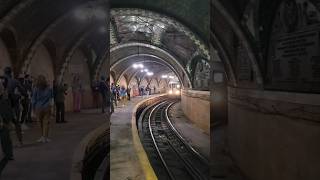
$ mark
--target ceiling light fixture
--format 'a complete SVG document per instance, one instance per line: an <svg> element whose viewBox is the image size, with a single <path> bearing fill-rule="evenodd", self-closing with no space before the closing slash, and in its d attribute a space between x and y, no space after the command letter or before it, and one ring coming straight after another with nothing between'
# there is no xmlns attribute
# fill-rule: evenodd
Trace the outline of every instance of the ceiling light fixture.
<svg viewBox="0 0 320 180"><path fill-rule="evenodd" d="M153 76L155 74L152 72L147 72L148 77L149 76Z"/></svg>
<svg viewBox="0 0 320 180"><path fill-rule="evenodd" d="M141 69L145 66L143 64L139 63L138 64L134 63L132 66L134 67L132 68L138 69L136 68L141 68Z"/></svg>

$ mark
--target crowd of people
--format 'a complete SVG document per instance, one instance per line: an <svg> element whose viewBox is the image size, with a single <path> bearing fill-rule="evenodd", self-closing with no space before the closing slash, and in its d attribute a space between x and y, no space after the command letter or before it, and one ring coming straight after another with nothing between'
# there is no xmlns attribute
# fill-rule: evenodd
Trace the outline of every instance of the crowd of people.
<svg viewBox="0 0 320 180"><path fill-rule="evenodd" d="M94 101L97 102L100 95L101 99L99 100L101 103L101 109L102 113L105 113L106 108L109 107L111 108L110 111L112 114L114 111L115 107L123 107L127 105L127 102L131 100L131 95L132 91L131 87L120 86L120 85L112 83L110 85L110 79L103 76L101 76L99 81L97 81L93 84L92 88L94 92ZM143 97L151 95L152 89L151 89L148 84L145 88L143 87L139 87L138 89L139 93L138 95ZM156 89L155 86L153 89L153 93L156 93ZM96 103L95 107L99 107L98 103L97 105ZM107 98L110 97L110 99Z"/></svg>
<svg viewBox="0 0 320 180"><path fill-rule="evenodd" d="M120 107L124 107L127 103L128 99L130 102L131 96L131 88L126 88L123 86L116 85L113 83L110 84L110 79L108 78L106 79L103 75L98 83L97 81L93 87L94 91L95 91L100 93L101 101L101 107L102 113L103 113L107 112L104 110L108 107L110 107L110 113L113 113L115 108L119 105Z"/></svg>
<svg viewBox="0 0 320 180"><path fill-rule="evenodd" d="M24 77L14 78L12 70L10 67L6 67L2 76L0 76L0 139L3 153L6 160L13 160L13 144L10 135L10 130L14 129L16 135L18 140L18 147L23 146L23 131L27 129L33 122L38 122L41 128L40 137L36 142L43 143L47 143L51 141L49 138L49 127L53 109L56 109L56 123L65 123L64 113L65 111L64 103L67 92L67 85L62 83L58 84L54 81L52 87L44 75L40 75L35 79L29 75L24 75ZM56 108L53 108L54 104Z"/></svg>
<svg viewBox="0 0 320 180"><path fill-rule="evenodd" d="M36 142L43 143L47 143L51 141L49 138L50 120L54 115L56 119L56 123L66 123L65 116L65 103L68 87L66 83L61 83L54 81L51 86L45 76L40 75L35 79L29 75L24 75L24 77L14 78L12 70L10 67L6 67L0 79L0 139L3 153L6 160L13 160L13 146L10 135L10 131L14 130L18 140L18 146L23 146L23 131L28 129L28 126L34 122L38 122L41 128L40 137ZM95 83L93 88L94 92L99 93L101 98L101 107L102 113L108 112L113 113L116 107L122 107L126 106L127 102L131 100L131 88L117 85L113 83L110 84L110 79L102 76L99 81ZM79 112L81 109L82 85L79 77L75 76L72 83L73 109L74 112ZM149 95L151 94L151 89L148 85L146 88L140 87L138 88L140 96ZM94 101L97 101L97 97L94 95ZM110 111L105 110L110 107ZM156 91L155 86L154 88L154 94Z"/></svg>

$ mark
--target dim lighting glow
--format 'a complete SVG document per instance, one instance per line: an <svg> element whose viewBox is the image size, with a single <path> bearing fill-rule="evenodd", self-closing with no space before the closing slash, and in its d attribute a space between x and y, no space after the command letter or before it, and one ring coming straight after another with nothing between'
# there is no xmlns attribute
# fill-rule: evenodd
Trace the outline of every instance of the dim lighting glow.
<svg viewBox="0 0 320 180"><path fill-rule="evenodd" d="M177 88L180 88L182 86L178 85L177 84Z"/></svg>
<svg viewBox="0 0 320 180"><path fill-rule="evenodd" d="M176 95L179 95L180 93L179 89L178 91L177 89L175 92Z"/></svg>
<svg viewBox="0 0 320 180"><path fill-rule="evenodd" d="M173 94L173 91L171 90L170 89L168 93L170 94Z"/></svg>
<svg viewBox="0 0 320 180"><path fill-rule="evenodd" d="M169 77L166 75L162 75L162 79L163 78L165 79Z"/></svg>
<svg viewBox="0 0 320 180"><path fill-rule="evenodd" d="M137 64L135 63L131 66L134 66L132 67L136 69L139 68L143 68L145 66L142 64Z"/></svg>
<svg viewBox="0 0 320 180"><path fill-rule="evenodd" d="M177 84L179 82L175 81L169 81L169 84Z"/></svg>
<svg viewBox="0 0 320 180"><path fill-rule="evenodd" d="M148 77L149 76L153 76L155 74L152 72L147 72Z"/></svg>

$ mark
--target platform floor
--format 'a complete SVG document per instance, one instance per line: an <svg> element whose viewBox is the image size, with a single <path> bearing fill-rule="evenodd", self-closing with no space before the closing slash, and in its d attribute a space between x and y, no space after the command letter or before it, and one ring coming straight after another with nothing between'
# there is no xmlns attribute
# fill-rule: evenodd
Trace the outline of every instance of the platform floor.
<svg viewBox="0 0 320 180"><path fill-rule="evenodd" d="M125 107L120 107L116 108L115 113L111 114L110 139L110 179L115 180L139 180L144 179L143 174L136 151L133 144L132 129L131 123L134 106L144 99L140 97L136 97L129 101Z"/></svg>
<svg viewBox="0 0 320 180"><path fill-rule="evenodd" d="M106 115L99 112L102 110L85 110L80 113L69 113L65 116L68 123L64 124L56 124L54 119L51 122L51 138L52 142L43 144L44 143L36 143L36 140L39 139L40 133L40 127L36 124L32 125L31 129L24 131L24 140L25 144L23 147L14 149L15 160L8 163L4 169L0 178L2 180L69 180L71 170L72 160L75 148L87 134L107 121ZM13 140L15 137L13 134Z"/></svg>
<svg viewBox="0 0 320 180"><path fill-rule="evenodd" d="M181 108L181 102L178 102L171 107L169 113L169 118L170 116L172 122L176 129L177 129L187 142L188 142L199 152L206 158L209 160L210 156L210 135L206 133L189 120L188 119L184 114Z"/></svg>

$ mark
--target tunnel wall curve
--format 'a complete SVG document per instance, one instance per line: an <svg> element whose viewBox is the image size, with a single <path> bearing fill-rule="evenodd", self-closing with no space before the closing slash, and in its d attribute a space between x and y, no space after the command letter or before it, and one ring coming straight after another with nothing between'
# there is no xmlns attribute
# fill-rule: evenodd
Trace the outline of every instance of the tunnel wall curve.
<svg viewBox="0 0 320 180"><path fill-rule="evenodd" d="M2 74L5 67L12 67L11 62L10 53L9 55L8 49L5 44L2 40L1 38L0 41L0 55L1 59L0 64L0 73Z"/></svg>
<svg viewBox="0 0 320 180"><path fill-rule="evenodd" d="M85 56L81 50L77 49L73 56L72 57L69 65L64 78L64 83L67 83L69 88L68 89L68 96L66 96L66 102L65 100L66 106L66 111L72 111L73 109L73 95L72 91L73 79L76 76L80 77L82 89L82 95L81 99L82 103L81 103L82 108L89 108L93 107L93 98L91 85L91 81L89 68L87 64L87 60Z"/></svg>
<svg viewBox="0 0 320 180"><path fill-rule="evenodd" d="M43 45L41 45L37 50L32 60L31 59L31 63L27 72L29 74L33 77L36 78L40 75L41 75L45 76L50 86L51 85L52 87L52 83L55 78L54 73L53 59L52 58L47 48Z"/></svg>
<svg viewBox="0 0 320 180"><path fill-rule="evenodd" d="M306 179L318 179L320 176L320 156L318 155L320 151L320 146L319 142L320 136L320 94L309 94L267 91L238 89L236 88L229 88L229 100L228 104L229 108L228 113L229 118L228 127L228 142L232 157L240 168L249 179L269 180L272 179L293 180Z"/></svg>
<svg viewBox="0 0 320 180"><path fill-rule="evenodd" d="M184 113L187 117L190 120L196 125L202 129L205 133L210 134L210 92L208 91L202 91L186 90L182 90L181 93L181 106Z"/></svg>

